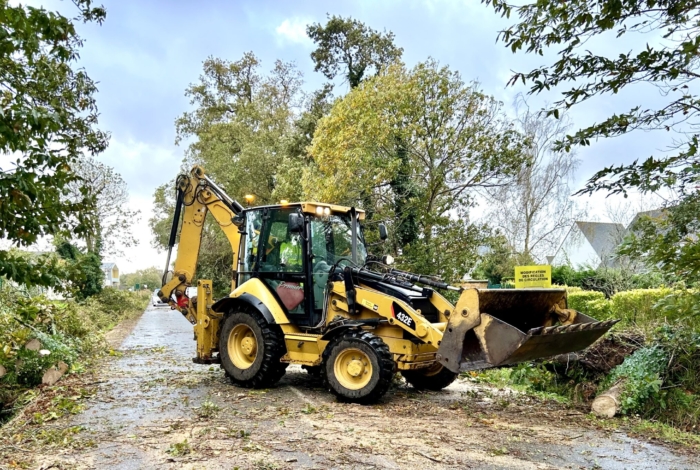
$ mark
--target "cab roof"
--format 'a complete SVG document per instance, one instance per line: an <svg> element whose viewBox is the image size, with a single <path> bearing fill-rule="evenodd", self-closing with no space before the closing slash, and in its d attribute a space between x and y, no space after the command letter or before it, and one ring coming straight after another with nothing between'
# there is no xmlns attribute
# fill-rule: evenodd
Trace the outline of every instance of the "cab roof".
<svg viewBox="0 0 700 470"><path fill-rule="evenodd" d="M351 207L343 206L332 204L316 202L295 202L291 203L258 206L246 208L246 210L256 210L266 208L278 208L299 207L302 212L310 214L317 214L317 209L320 208L324 209L328 208L331 213L340 214L346 214L351 211ZM365 220L365 211L360 209L356 209L359 220Z"/></svg>

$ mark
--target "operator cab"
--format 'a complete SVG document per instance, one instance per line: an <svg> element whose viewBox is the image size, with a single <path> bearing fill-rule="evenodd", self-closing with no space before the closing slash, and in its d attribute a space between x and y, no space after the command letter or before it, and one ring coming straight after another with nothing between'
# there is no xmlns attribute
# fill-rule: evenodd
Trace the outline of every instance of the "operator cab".
<svg viewBox="0 0 700 470"><path fill-rule="evenodd" d="M239 272L238 285L252 278L258 278L266 284L293 323L299 326L315 327L322 321L325 302L325 292L329 274L332 268L345 260L362 266L368 256L359 223L364 217L364 212L341 206L311 203L294 204L258 207L245 210L245 228L240 247L242 268Z"/></svg>

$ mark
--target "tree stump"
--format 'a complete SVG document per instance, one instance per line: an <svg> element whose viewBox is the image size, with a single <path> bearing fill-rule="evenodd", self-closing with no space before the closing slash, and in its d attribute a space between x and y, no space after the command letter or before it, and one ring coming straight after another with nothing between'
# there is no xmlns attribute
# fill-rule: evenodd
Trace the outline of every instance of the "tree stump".
<svg viewBox="0 0 700 470"><path fill-rule="evenodd" d="M1 378L6 374L6 370L4 366L0 365L0 378Z"/></svg>
<svg viewBox="0 0 700 470"><path fill-rule="evenodd" d="M624 388L625 380L623 379L617 382L607 390L597 396L593 401L591 409L598 416L612 418L620 411L620 396Z"/></svg>

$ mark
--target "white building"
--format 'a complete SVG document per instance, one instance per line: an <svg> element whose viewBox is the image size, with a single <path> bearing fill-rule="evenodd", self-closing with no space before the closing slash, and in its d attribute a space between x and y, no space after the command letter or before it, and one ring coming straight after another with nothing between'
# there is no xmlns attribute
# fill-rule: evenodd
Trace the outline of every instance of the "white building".
<svg viewBox="0 0 700 470"><path fill-rule="evenodd" d="M119 274L119 269L115 263L108 262L101 264L101 269L103 273L103 287L119 287L120 283Z"/></svg>
<svg viewBox="0 0 700 470"><path fill-rule="evenodd" d="M607 267L612 268L629 268L635 270L640 266L626 258L617 255L617 251L627 235L631 233L631 229L641 216L658 217L663 214L663 210L651 210L653 211L639 212L626 228L622 223L599 222L575 221L562 244L553 258L548 261L553 265L589 266L594 269Z"/></svg>

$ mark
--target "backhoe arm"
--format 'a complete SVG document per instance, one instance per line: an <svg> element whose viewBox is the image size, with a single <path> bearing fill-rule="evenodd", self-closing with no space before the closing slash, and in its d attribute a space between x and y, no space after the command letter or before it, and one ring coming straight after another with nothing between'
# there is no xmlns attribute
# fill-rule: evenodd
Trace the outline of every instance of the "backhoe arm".
<svg viewBox="0 0 700 470"><path fill-rule="evenodd" d="M201 167L195 166L188 175L179 175L176 182L177 200L170 237L168 255L163 280L163 285L159 293L161 300L170 304L172 308L179 310L193 324L197 322L196 305L191 305L186 295L186 288L190 286L195 276L205 219L209 211L228 239L233 253L232 278L232 291L236 286L236 268L239 259L238 254L241 234L236 223L236 216L243 212L243 207L236 201L231 198L206 175ZM173 247L176 241L176 236L182 210L184 209L175 264L170 278L170 260Z"/></svg>

